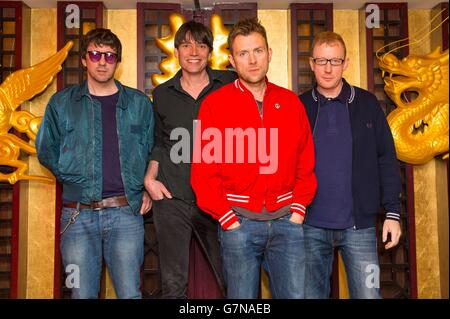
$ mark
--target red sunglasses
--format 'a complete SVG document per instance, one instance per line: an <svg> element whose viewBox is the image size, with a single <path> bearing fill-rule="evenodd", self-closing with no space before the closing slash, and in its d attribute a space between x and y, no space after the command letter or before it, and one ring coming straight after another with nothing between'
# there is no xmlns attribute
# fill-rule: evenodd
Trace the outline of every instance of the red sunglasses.
<svg viewBox="0 0 450 319"><path fill-rule="evenodd" d="M109 64L114 64L117 60L117 54L112 52L102 52L93 50L91 51L87 51L89 58L92 62L98 62L100 61L102 56L104 55L105 61Z"/></svg>

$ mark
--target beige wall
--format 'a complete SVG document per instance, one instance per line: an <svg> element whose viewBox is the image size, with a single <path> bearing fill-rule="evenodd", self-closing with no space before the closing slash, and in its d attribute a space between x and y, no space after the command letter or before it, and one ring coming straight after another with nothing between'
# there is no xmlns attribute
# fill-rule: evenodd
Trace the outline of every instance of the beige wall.
<svg viewBox="0 0 450 319"><path fill-rule="evenodd" d="M116 72L116 78L122 82L125 85L135 88L137 87L137 68L142 66L137 65L137 10L107 10L107 16L106 27L111 29L119 38L122 44L122 60Z"/></svg>
<svg viewBox="0 0 450 319"><path fill-rule="evenodd" d="M18 298L53 298L54 261L55 215L54 209L55 205L55 191L54 184L37 181L21 181L20 212L19 273ZM31 42L25 65L35 65L56 52L56 9L31 9L31 25L27 37ZM31 112L36 115L41 116L50 97L56 90L55 80L43 94L37 96L29 102L24 104L22 108ZM37 175L48 174L38 162L36 156L30 156L28 160L30 174Z"/></svg>
<svg viewBox="0 0 450 319"><path fill-rule="evenodd" d="M258 17L262 23L266 28L267 35L269 46L272 50L272 57L268 74L267 74L269 81L286 88L290 87L290 79L288 75L288 70L290 66L288 63L288 57L290 42L288 21L288 10L258 10Z"/></svg>

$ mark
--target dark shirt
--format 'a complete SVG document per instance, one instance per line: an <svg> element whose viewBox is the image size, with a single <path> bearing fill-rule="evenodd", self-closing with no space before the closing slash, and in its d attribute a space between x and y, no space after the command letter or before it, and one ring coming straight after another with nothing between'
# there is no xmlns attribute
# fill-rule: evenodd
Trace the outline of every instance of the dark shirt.
<svg viewBox="0 0 450 319"><path fill-rule="evenodd" d="M195 201L195 195L190 185L190 180L191 162L193 150L193 121L197 119L200 106L205 97L210 93L231 82L237 78L235 72L206 69L209 77L209 83L195 99L182 89L180 81L182 74L181 70L171 79L155 88L153 92L153 100L155 119L155 146L152 151L151 160L156 160L159 164L158 175L157 179L162 182L171 193L173 197L184 200L191 201ZM170 139L171 133L176 128L183 128L184 134L176 136L173 140ZM171 160L170 153L174 144L175 146L177 157L181 162L176 163ZM189 143L185 144L180 140L185 142L185 138L189 138Z"/></svg>
<svg viewBox="0 0 450 319"><path fill-rule="evenodd" d="M313 138L315 146L315 154L316 164L315 169L318 185L317 193L312 203L309 207L307 216L306 223L310 225L323 228L340 229L345 229L354 226L352 214L352 138L350 121L347 102L350 95L350 87L344 86L337 98L327 98L319 93L318 96L319 101L318 108L317 121L313 133Z"/></svg>
<svg viewBox="0 0 450 319"><path fill-rule="evenodd" d="M119 149L116 120L116 107L119 96L119 92L109 96L95 96L91 95L93 99L97 100L101 103L102 123L102 172L103 176L102 187L102 198L105 198L122 195L124 194L124 188L121 175L121 170L119 154Z"/></svg>

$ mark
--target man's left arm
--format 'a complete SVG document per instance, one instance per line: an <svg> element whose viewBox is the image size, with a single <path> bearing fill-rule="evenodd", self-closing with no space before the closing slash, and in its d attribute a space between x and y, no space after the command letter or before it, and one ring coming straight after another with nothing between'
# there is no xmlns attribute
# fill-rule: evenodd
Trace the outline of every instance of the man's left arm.
<svg viewBox="0 0 450 319"><path fill-rule="evenodd" d="M383 207L386 213L385 221L383 227L382 239L385 244L385 249L389 249L397 245L401 236L401 228L400 219L401 205L400 201L401 195L401 182L400 171L396 155L395 145L389 125L383 112L378 104L377 116L375 128L376 128L377 151L378 157L378 171L379 171L381 198ZM386 243L389 233L391 237L390 241Z"/></svg>
<svg viewBox="0 0 450 319"><path fill-rule="evenodd" d="M148 100L146 104L146 108L148 109L149 123L147 130L148 146L148 151L147 153L148 155L146 159L147 167L151 157L151 152L153 148L154 144L154 119L153 106L149 99ZM140 212L141 215L143 215L150 211L150 210L152 206L152 202L151 198L148 193L144 188L143 192L142 201Z"/></svg>

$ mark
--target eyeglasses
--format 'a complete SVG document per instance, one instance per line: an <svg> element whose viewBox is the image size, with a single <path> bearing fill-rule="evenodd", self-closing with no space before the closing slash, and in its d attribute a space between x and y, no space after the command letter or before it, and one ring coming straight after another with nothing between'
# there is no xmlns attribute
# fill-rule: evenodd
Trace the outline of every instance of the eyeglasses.
<svg viewBox="0 0 450 319"><path fill-rule="evenodd" d="M327 64L329 61L332 66L337 66L342 65L342 64L344 61L344 59L332 58L334 59L316 58L312 58L315 64L323 66Z"/></svg>
<svg viewBox="0 0 450 319"><path fill-rule="evenodd" d="M117 60L117 54L112 52L102 52L93 50L91 51L87 51L89 58L92 62L98 62L100 61L102 56L104 55L105 61L109 64L114 64Z"/></svg>

